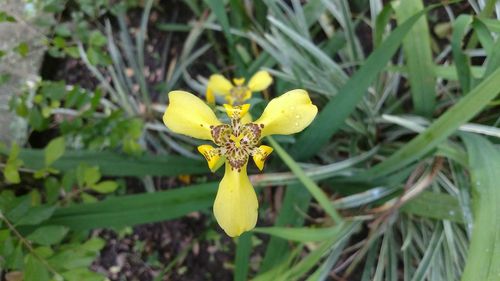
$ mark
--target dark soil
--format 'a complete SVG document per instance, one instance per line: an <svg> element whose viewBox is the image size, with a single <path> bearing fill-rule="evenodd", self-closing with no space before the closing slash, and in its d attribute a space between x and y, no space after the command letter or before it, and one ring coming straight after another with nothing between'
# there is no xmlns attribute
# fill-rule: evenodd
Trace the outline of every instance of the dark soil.
<svg viewBox="0 0 500 281"><path fill-rule="evenodd" d="M223 235L205 233L208 228L206 224L207 220L205 216L198 213L194 213L181 219L158 223L135 226L131 234L119 236L116 232L108 230L95 231L99 236L108 241L99 258L92 265L93 270L103 273L111 280L138 280L142 281L159 280L232 280L232 272L229 266L234 257L228 254L234 252L232 240Z"/></svg>

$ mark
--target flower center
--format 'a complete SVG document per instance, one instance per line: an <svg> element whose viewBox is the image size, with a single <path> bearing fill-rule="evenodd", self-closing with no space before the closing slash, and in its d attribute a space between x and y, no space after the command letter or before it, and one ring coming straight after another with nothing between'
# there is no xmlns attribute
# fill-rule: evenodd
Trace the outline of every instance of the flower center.
<svg viewBox="0 0 500 281"><path fill-rule="evenodd" d="M232 169L240 170L247 162L249 157L255 153L259 142L263 125L253 123L241 124L241 118L244 113L241 106L234 106L228 114L231 120L230 124L224 124L211 127L211 134L215 144L218 146L217 151L217 155L225 156Z"/></svg>
<svg viewBox="0 0 500 281"><path fill-rule="evenodd" d="M233 87L230 91L230 95L226 97L230 103L230 104L234 104L238 105L243 103L243 102L251 97L251 92L249 88L246 86L241 85Z"/></svg>

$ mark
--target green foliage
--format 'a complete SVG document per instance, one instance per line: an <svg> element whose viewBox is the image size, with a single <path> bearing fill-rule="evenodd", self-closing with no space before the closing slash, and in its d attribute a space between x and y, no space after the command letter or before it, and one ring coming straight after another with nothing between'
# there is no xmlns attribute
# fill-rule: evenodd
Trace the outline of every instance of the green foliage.
<svg viewBox="0 0 500 281"><path fill-rule="evenodd" d="M251 5L243 5L238 1L185 1L183 8L192 10L192 18L170 22L171 16L154 21L151 14L165 16L165 9L159 1L86 1L37 0L35 6L59 19L36 22L50 34L44 40L49 55L59 58L71 58L86 66L99 85L92 90L64 81L40 81L32 83L9 103L10 109L27 125L31 143L0 146L4 182L0 183L0 266L13 275L22 273L24 280L101 280L105 277L88 269L106 242L88 231L99 228L128 229L135 225L177 219L196 212L205 212L212 204L218 187L195 148L202 143L169 131L161 122L168 91L179 88L204 93L208 72L222 72L229 77L246 77L264 67L274 76L273 88L250 101L254 117L261 112L270 98L293 88L305 88L320 111L308 129L297 136L267 138L275 152L263 174L251 175L252 183L261 190L258 228L237 239L235 254L215 229L195 239L168 264L159 269L159 280L179 266L176 273L182 275L184 258L206 242L235 259L223 266L234 270L235 280L325 280L333 275L348 280L498 280L498 236L496 179L498 162L500 65L500 22L492 16L495 0L476 7L475 1L425 7L422 0L409 3L366 1L256 1ZM31 50L25 42L0 53L0 57L26 57ZM160 65L161 81L150 79L151 58ZM131 6L143 9L137 23L126 13ZM0 22L16 22L16 17L0 11ZM9 80L10 74L0 74L0 84ZM130 182L148 191L140 195ZM159 45L165 48L160 55L155 48ZM154 261L154 270L164 264ZM45 137L34 140L35 132ZM454 14L458 6L462 14Z"/></svg>

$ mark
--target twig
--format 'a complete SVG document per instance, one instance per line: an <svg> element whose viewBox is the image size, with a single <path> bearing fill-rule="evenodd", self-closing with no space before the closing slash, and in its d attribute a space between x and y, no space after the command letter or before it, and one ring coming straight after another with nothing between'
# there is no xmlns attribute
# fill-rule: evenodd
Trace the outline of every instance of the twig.
<svg viewBox="0 0 500 281"><path fill-rule="evenodd" d="M14 233L25 247L29 250L29 252L43 264L49 271L55 275L57 280L64 280L64 278L44 259L39 256L34 250L29 242L16 230L15 226L11 224L9 220L5 217L1 211L0 212L0 219L4 221L12 233Z"/></svg>

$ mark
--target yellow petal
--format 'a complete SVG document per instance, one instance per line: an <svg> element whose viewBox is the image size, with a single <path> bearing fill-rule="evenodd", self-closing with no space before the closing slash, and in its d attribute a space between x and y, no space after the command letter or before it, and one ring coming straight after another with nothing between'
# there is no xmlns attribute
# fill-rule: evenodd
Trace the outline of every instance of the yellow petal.
<svg viewBox="0 0 500 281"><path fill-rule="evenodd" d="M205 158L208 164L210 170L213 172L217 171L224 163L225 157L221 157L219 151L210 145L199 145L197 149Z"/></svg>
<svg viewBox="0 0 500 281"><path fill-rule="evenodd" d="M270 154L272 153L273 149L274 148L264 145L262 145L258 148L256 148L252 157L257 167L262 171L264 166L264 164Z"/></svg>
<svg viewBox="0 0 500 281"><path fill-rule="evenodd" d="M225 174L219 186L213 209L215 217L218 223L228 236L235 237L240 235L245 231L251 230L255 227L258 215L257 211L258 207L258 202L256 194L247 175L245 164L240 171L231 168L230 164L226 162L225 167Z"/></svg>
<svg viewBox="0 0 500 281"><path fill-rule="evenodd" d="M244 104L240 106L234 106L227 104L225 104L223 105L226 110L226 114L227 114L229 118L242 119L247 113L250 107L250 104Z"/></svg>
<svg viewBox="0 0 500 281"><path fill-rule="evenodd" d="M247 124L252 122L253 120L252 116L251 115L249 112L245 112L247 113L242 117L240 122L242 123L240 124Z"/></svg>
<svg viewBox="0 0 500 281"><path fill-rule="evenodd" d="M243 85L245 81L245 79L243 78L233 78L233 81L234 85L239 86Z"/></svg>
<svg viewBox="0 0 500 281"><path fill-rule="evenodd" d="M210 126L220 125L221 123L217 118L213 111L199 98L185 91L173 91L169 93L169 104L163 116L163 120L166 126L175 133L183 134L189 136L200 139L212 140Z"/></svg>
<svg viewBox="0 0 500 281"><path fill-rule="evenodd" d="M211 105L215 105L215 97L212 90L208 87L207 86L206 93L206 97L207 103Z"/></svg>
<svg viewBox="0 0 500 281"><path fill-rule="evenodd" d="M315 117L318 111L316 106L312 104L308 94L305 90L297 89L288 92L270 101L260 118L253 123L265 125L262 130L261 137L273 134L293 134L301 131L311 123Z"/></svg>
<svg viewBox="0 0 500 281"><path fill-rule="evenodd" d="M247 86L250 90L254 92L261 91L267 89L272 82L273 80L269 73L266 71L259 71L253 75L250 79Z"/></svg>
<svg viewBox="0 0 500 281"><path fill-rule="evenodd" d="M207 86L209 88L217 95L229 95L232 88L234 87L232 83L227 79L223 76L219 74L215 74L210 76Z"/></svg>

